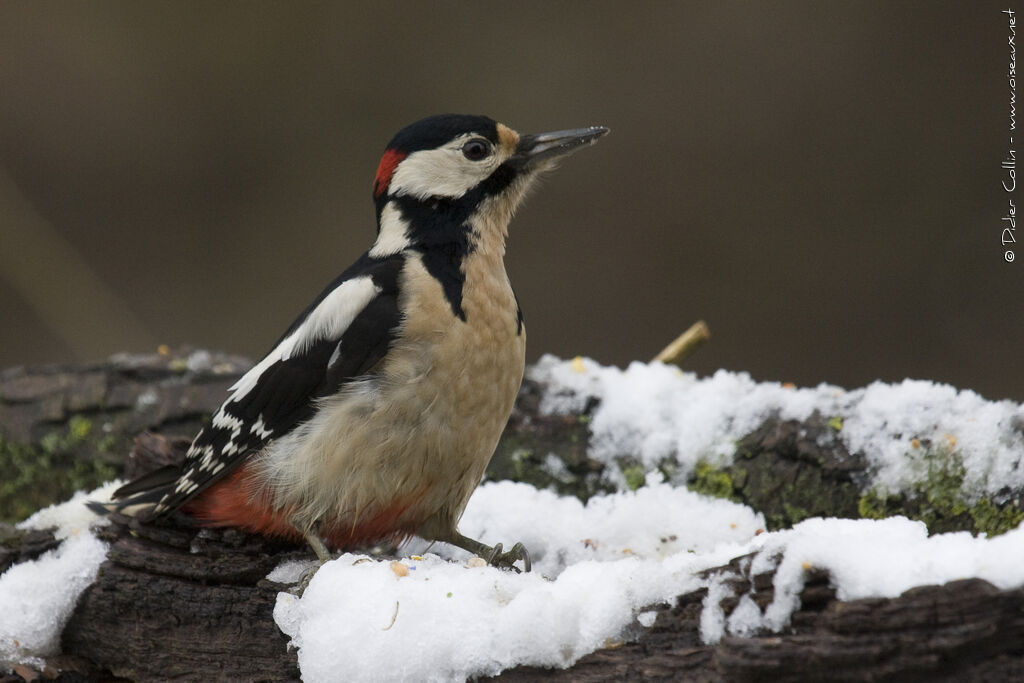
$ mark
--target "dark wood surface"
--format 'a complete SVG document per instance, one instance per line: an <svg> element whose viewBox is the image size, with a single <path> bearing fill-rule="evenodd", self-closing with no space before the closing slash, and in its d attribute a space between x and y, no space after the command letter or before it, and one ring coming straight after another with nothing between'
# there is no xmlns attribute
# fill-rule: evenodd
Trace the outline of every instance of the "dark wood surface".
<svg viewBox="0 0 1024 683"><path fill-rule="evenodd" d="M498 678L519 681L691 680L696 681L771 680L817 681L824 680L1024 680L1024 591L1000 589L976 579L913 589L893 599L837 601L826 573L810 570L790 629L744 637L727 636L717 645L701 644L698 626L706 589L680 596L674 605L651 606L658 613L654 626L624 634L623 642L585 657L567 671L523 667L505 672ZM264 580L270 569L287 557L311 556L307 549L230 531L197 529L180 517L149 526L123 522L103 532L113 546L94 585L84 593L62 636L63 654L49 660L46 672L23 667L0 677L3 682L43 677L63 681L165 680L297 680L297 659L271 617L277 593L285 587ZM246 367L245 361L218 356L191 369L174 356L126 357L97 366L15 370L0 374L0 431L8 442L34 449L77 416L111 425L103 434L132 451L122 468L130 476L181 457L189 435L222 399L225 390ZM728 495L774 515L778 526L794 522L786 512L857 517L856 498L867 472L864 457L847 452L821 415L803 423L769 420L739 443L743 476L731 475ZM607 488L600 474L606 465L587 458L587 415L543 416L537 410L542 388L527 381L487 476L524 480L585 499ZM35 557L58 544L50 534L0 525L0 569ZM727 614L746 593L762 607L772 601L772 575L748 576L739 560L718 569L734 592L723 604ZM558 476L539 466L549 452L563 459L567 468ZM77 458L99 457L91 440L71 444ZM133 436L143 428L161 432Z"/></svg>

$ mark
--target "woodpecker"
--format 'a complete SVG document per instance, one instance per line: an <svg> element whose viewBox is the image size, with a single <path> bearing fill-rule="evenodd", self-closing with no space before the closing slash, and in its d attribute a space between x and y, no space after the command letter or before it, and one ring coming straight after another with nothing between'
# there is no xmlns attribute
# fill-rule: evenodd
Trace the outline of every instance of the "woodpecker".
<svg viewBox="0 0 1024 683"><path fill-rule="evenodd" d="M331 550L347 550L387 541L399 543L414 535L463 548L495 565L510 567L519 559L529 571L529 555L519 542L508 553L459 534L456 526L471 495L480 482L511 411L525 368L525 330L523 317L504 266L505 243L512 214L535 179L566 154L590 144L609 131L599 126L524 136L486 116L446 114L425 118L399 131L384 151L373 184L378 236L372 247L321 292L287 329L268 354L231 387L225 402L193 440L182 466L168 466L123 485L102 508L147 521L179 509L207 526L229 526L269 536L307 541L323 563Z"/></svg>

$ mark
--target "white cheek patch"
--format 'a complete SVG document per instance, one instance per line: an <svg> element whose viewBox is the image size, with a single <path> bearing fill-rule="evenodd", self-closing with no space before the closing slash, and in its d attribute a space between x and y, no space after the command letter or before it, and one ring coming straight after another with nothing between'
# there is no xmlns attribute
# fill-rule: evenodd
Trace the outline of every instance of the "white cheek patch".
<svg viewBox="0 0 1024 683"><path fill-rule="evenodd" d="M416 151L400 162L391 179L389 194L393 196L408 195L421 199L432 197L446 197L453 198L461 196L487 178L505 159L500 153L476 162L466 159L461 150L464 140L460 138L448 146L438 149ZM464 136L467 140L472 136Z"/></svg>

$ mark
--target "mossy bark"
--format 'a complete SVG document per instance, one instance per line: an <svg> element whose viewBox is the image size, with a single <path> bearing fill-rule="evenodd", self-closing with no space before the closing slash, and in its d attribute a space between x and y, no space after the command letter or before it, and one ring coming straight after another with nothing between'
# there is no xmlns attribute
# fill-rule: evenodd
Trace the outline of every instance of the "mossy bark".
<svg viewBox="0 0 1024 683"><path fill-rule="evenodd" d="M118 356L102 364L9 369L0 376L0 521L16 522L38 508L67 498L75 490L92 487L121 474L134 437L145 430L190 439L226 396L227 390L251 364L243 358L201 351L175 353ZM958 453L952 445L917 442L907 458L919 464L920 480L909 490L896 496L869 487L869 464L862 453L848 453L841 438L842 422L838 417L815 415L803 422L770 419L738 441L733 464L721 468L701 462L685 483L696 491L745 503L764 513L769 529L784 528L810 516L866 517L875 518L900 514L924 521L932 531L966 530L994 534L1016 527L1024 518L1021 491L1004 490L997 496L968 501L959 490L965 473ZM644 483L644 471L635 455L624 454L612 465L588 457L589 423L595 404L577 414L561 416L543 415L539 409L544 387L526 379L506 429L485 475L488 480L513 479L587 500L590 496L613 490L615 480L636 488ZM665 472L673 478L672 463L665 463Z"/></svg>
<svg viewBox="0 0 1024 683"><path fill-rule="evenodd" d="M223 400L228 387L250 366L248 360L222 354L187 351L175 354L118 355L103 363L80 366L17 367L0 372L0 521L14 522L47 505L67 499L75 490L90 489L121 474L135 434L148 430L191 438Z"/></svg>
<svg viewBox="0 0 1024 683"><path fill-rule="evenodd" d="M802 604L786 633L725 638L714 647L700 642L697 628L706 590L681 596L673 606L651 606L659 614L653 628L632 630L616 647L595 652L564 672L522 668L504 673L501 679L599 681L633 678L668 680L874 680L888 678L942 680L978 676L1007 680L1024 675L1024 592L1000 591L981 580L915 589L895 599L840 602L831 591L827 574L810 572L801 596ZM289 680L297 677L295 658L272 622L273 596L282 588L261 578L280 560L307 551L228 531L199 531L172 519L155 527L121 526L107 532L114 546L95 583L84 595L63 635L65 655L48 662L74 680L110 680L113 674L134 679L212 680L225 676L249 680ZM181 457L190 437L248 365L242 360L206 355L201 363L176 355L125 357L97 366L13 370L0 374L0 428L4 433L5 468L39 472L22 478L13 497L22 500L52 476L58 454L76 466L123 468L128 476ZM1014 495L970 505L955 496L964 475L955 455L921 444L926 466L921 489L894 499L864 488L870 474L864 455L848 453L839 438L842 422L816 415L804 423L771 419L738 442L736 458L728 468L702 463L690 476L689 485L701 492L744 502L765 513L770 528L784 527L812 515L855 517L917 512L955 528L1004 531L1021 514ZM588 457L590 406L579 415L547 416L538 412L543 387L527 380L487 474L489 479L517 479L584 499L610 489L614 479L641 486L642 470L628 453L612 465ZM51 534L0 526L0 569L33 558L57 545ZM771 575L747 576L740 560L720 569L736 595L722 603L726 615L745 593L762 606L771 600ZM164 432L140 436L127 463L118 464L136 432L145 429ZM86 470L77 483L101 479L108 470ZM64 488L46 495L64 497ZM34 498L26 507L49 501Z"/></svg>
<svg viewBox="0 0 1024 683"><path fill-rule="evenodd" d="M860 492L867 479L867 460L860 454L850 454L839 437L835 423L816 413L804 422L769 419L756 430L740 440L733 464L721 470L732 480L732 498L764 513L769 530L785 528L804 519L816 516L857 517Z"/></svg>
<svg viewBox="0 0 1024 683"><path fill-rule="evenodd" d="M707 587L681 595L671 603L648 606L655 615L653 627L627 629L620 639L562 671L522 666L502 673L496 680L535 681L685 680L715 682L736 681L1019 680L1024 673L1024 590L1000 590L985 581L974 579L912 589L893 599L838 600L828 572L808 567L790 625L780 633L762 632L724 636L716 645L701 642L701 616L708 598ZM95 583L83 595L62 635L62 656L48 660L47 676L86 682L167 680L196 681L221 680L286 681L299 679L296 654L271 618L277 593L289 587L262 578L281 560L312 555L308 550L228 530L199 530L172 518L154 525L113 526L102 533L113 545ZM725 620L748 599L763 609L774 600L773 573L751 574L749 556L701 573L726 588L720 606ZM54 542L46 533L35 532L21 541L25 560Z"/></svg>

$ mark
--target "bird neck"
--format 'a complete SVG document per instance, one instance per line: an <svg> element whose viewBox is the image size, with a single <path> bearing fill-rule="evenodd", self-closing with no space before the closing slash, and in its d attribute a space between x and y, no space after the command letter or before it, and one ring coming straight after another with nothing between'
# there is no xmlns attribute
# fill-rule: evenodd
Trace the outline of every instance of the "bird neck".
<svg viewBox="0 0 1024 683"><path fill-rule="evenodd" d="M400 253L416 253L429 274L440 283L455 315L465 322L466 314L462 307L462 291L466 281L466 264L470 259L505 282L503 257L508 226L511 215L507 202L498 197L488 198L471 204L449 199L421 199L405 196L391 197L379 210L378 238L368 254L372 258L384 258Z"/></svg>
<svg viewBox="0 0 1024 683"><path fill-rule="evenodd" d="M378 211L378 237L369 255L381 258L409 249L433 253L434 257L451 261L456 267L469 252L477 250L500 259L504 254L505 244L511 212L506 201L499 197L492 197L473 203L444 198L421 199L403 195L390 198Z"/></svg>

